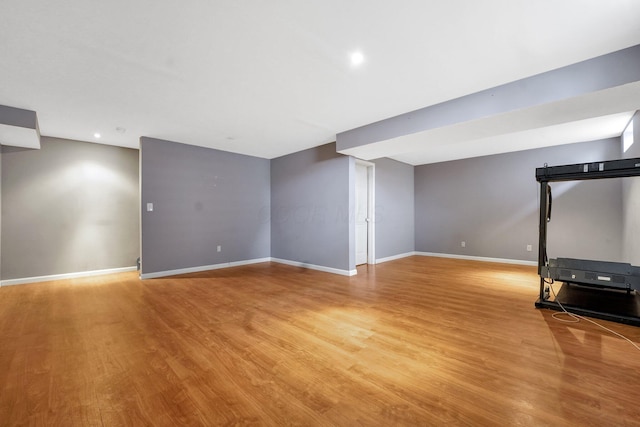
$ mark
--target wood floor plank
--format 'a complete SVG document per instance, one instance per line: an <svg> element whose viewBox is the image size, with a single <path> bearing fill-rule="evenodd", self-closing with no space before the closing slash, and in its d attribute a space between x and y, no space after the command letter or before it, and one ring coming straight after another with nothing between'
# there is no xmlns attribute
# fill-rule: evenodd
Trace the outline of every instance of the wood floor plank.
<svg viewBox="0 0 640 427"><path fill-rule="evenodd" d="M428 257L411 257L373 266L358 267L358 276L345 277L277 264L268 263L141 281L132 273L0 288L0 426L39 425L119 426L232 425L557 425L640 425L640 353L627 342L585 321L573 325L557 321L549 311L533 308L539 287L535 268ZM636 341L640 341L640 328L598 321Z"/></svg>

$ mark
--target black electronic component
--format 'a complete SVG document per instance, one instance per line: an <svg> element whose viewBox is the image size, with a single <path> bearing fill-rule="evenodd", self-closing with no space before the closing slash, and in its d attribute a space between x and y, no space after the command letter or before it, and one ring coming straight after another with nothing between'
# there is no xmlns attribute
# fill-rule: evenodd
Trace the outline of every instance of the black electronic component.
<svg viewBox="0 0 640 427"><path fill-rule="evenodd" d="M595 179L636 176L640 175L640 158L627 159L567 165L550 167L546 166L536 169L536 178L538 182L567 181Z"/></svg>
<svg viewBox="0 0 640 427"><path fill-rule="evenodd" d="M568 258L558 258L556 259L550 259L547 266L543 266L541 276L547 278L567 283L572 283L601 288L622 289L629 291L634 290L640 290L640 268L633 266L629 263L625 263L585 260Z"/></svg>

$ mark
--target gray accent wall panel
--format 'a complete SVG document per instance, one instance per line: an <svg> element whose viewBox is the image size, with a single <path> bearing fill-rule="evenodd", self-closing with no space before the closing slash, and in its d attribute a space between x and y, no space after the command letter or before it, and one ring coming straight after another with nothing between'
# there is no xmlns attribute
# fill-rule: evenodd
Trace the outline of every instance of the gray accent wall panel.
<svg viewBox="0 0 640 427"><path fill-rule="evenodd" d="M624 245L623 252L623 257L624 261L640 267L640 177L623 178L623 241ZM634 137L634 143L623 156L625 158L631 158L640 157L640 112L637 111L633 119Z"/></svg>
<svg viewBox="0 0 640 427"><path fill-rule="evenodd" d="M354 207L355 164L351 158L336 153L334 144L332 143L271 160L271 224L272 230L271 257L342 270L351 270L355 268L354 239L354 228L352 224L352 211Z"/></svg>
<svg viewBox="0 0 640 427"><path fill-rule="evenodd" d="M0 123L3 124L37 130L38 126L37 115L35 111L21 109L4 105L0 105Z"/></svg>
<svg viewBox="0 0 640 427"><path fill-rule="evenodd" d="M2 279L6 280L134 266L139 253L138 188L138 150L53 138L43 137L41 149L37 151L3 146L1 176L2 219L1 228Z"/></svg>
<svg viewBox="0 0 640 427"><path fill-rule="evenodd" d="M142 273L146 274L264 258L270 256L270 165L269 160L200 147L143 137L141 143ZM146 211L146 203L153 203L153 212Z"/></svg>
<svg viewBox="0 0 640 427"><path fill-rule="evenodd" d="M388 158L375 160L375 200L376 258L380 259L415 251L414 186L414 167Z"/></svg>
<svg viewBox="0 0 640 427"><path fill-rule="evenodd" d="M620 157L619 138L588 142L419 166L415 168L416 251L532 261L537 261L539 185L535 179L535 168L545 165L558 165L616 159ZM585 182L551 183L554 197L552 219L549 225L548 245L550 257L567 257L619 261L622 255L622 185L620 180L602 180ZM528 244L532 245L532 252L525 251ZM461 247L461 241L466 241L466 247Z"/></svg>

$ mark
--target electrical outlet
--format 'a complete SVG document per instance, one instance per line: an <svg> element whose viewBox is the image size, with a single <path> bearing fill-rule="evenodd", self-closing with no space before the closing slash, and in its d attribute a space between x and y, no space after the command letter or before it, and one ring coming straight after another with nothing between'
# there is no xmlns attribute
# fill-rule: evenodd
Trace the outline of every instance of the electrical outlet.
<svg viewBox="0 0 640 427"><path fill-rule="evenodd" d="M221 252L221 245L218 245L217 248L217 252Z"/></svg>
<svg viewBox="0 0 640 427"><path fill-rule="evenodd" d="M466 247L466 242L464 241L461 242L461 247Z"/></svg>
<svg viewBox="0 0 640 427"><path fill-rule="evenodd" d="M526 246L526 250L529 252L533 251L532 250L532 246L533 245L529 244Z"/></svg>

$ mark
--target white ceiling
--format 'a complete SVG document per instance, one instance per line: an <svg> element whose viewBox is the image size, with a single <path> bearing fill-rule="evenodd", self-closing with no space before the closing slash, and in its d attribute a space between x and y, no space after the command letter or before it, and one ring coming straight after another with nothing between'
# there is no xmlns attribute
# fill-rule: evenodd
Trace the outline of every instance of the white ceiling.
<svg viewBox="0 0 640 427"><path fill-rule="evenodd" d="M271 158L334 141L337 133L393 116L625 48L640 44L640 0L446 0L436 1L414 0L381 1L361 0L218 1L126 0L3 0L0 9L0 104L37 111L42 135L92 141L95 131L103 135L98 142L136 148L142 135L263 157ZM558 132L546 122L537 128L520 130L530 143L549 133L562 141L575 142L575 131L584 134L585 126L566 125ZM468 157L465 146L478 139L470 135L467 139L438 145L439 159ZM473 146L474 156L510 150L505 132ZM349 54L361 49L366 61L357 69L350 65ZM435 150L424 143L410 158ZM386 155L409 159L408 151L388 151Z"/></svg>

